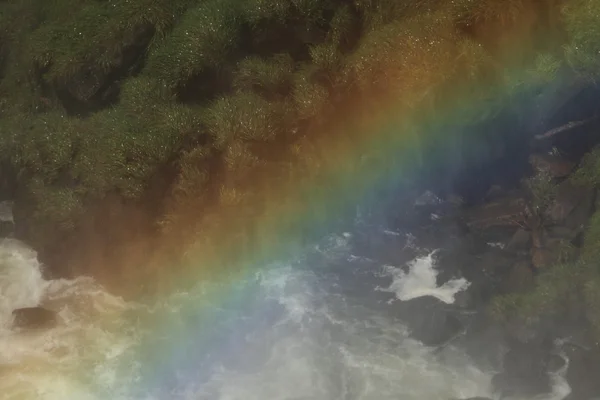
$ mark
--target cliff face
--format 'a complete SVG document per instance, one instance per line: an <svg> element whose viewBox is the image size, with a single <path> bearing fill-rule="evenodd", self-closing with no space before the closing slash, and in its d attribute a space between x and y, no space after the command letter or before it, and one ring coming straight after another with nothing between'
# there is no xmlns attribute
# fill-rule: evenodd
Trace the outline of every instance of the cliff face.
<svg viewBox="0 0 600 400"><path fill-rule="evenodd" d="M175 0L104 1L82 0L0 2L0 184L6 198L14 198L17 235L34 245L55 275L89 273L118 283L155 270L152 266L196 243L205 255L216 244L236 249L237 257L258 245L261 219L274 203L281 207L298 200L286 188L326 179L328 171L324 160L368 131L360 122L392 113L418 122L417 139L401 163L419 167L414 176L448 178L439 171L473 171L517 153L542 124L545 116L557 109L556 88L587 86L600 70L595 16L599 7L596 1L430 1L404 5L396 1L288 0L217 1ZM401 165L393 156L355 153L359 157L392 166ZM362 167L350 156L338 167L349 171ZM442 126L449 133L443 142L430 133ZM315 202L316 212L335 212ZM467 103L460 113L447 105ZM448 184L448 191L466 186L457 182ZM438 124L421 124L435 114ZM427 159L439 159L434 168Z"/></svg>

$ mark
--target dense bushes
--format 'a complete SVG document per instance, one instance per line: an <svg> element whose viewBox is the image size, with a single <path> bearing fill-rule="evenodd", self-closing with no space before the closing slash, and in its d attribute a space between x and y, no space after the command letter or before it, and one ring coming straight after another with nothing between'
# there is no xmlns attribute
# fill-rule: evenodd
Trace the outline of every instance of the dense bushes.
<svg viewBox="0 0 600 400"><path fill-rule="evenodd" d="M206 236L221 246L264 241L257 232L273 231L259 225L279 214L281 229L292 229L299 222L280 217L310 207L323 214L339 208L324 201L344 185L332 180L360 172L360 165L378 165L380 170L427 164L422 146L431 146L430 133L446 123L460 133L460 125L479 123L516 104L510 99L530 93L559 74L567 80L594 77L598 60L595 13L597 0L573 0L564 5L552 0L462 1L429 0L424 2L319 0L143 0L133 1L55 0L20 0L0 3L0 165L10 165L16 176L16 192L38 243L52 244L74 233L88 209L112 193L134 203L154 203L150 217L163 232L178 232L190 242ZM365 173L362 182L344 182L368 191L367 182L378 179ZM389 140L386 152L375 146L366 135L379 135L379 144ZM464 139L461 134L442 141L450 147ZM159 190L152 184L160 174L168 183ZM545 37L561 37L563 42L542 43Z"/></svg>

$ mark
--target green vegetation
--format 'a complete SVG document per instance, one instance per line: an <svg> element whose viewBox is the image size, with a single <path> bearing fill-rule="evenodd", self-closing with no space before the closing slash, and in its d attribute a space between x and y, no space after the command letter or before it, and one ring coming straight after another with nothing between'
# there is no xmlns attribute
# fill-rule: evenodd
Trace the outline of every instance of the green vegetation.
<svg viewBox="0 0 600 400"><path fill-rule="evenodd" d="M535 288L525 293L510 293L494 298L490 307L491 314L495 319L506 322L516 320L526 323L534 323L544 316L568 316L575 319L582 318L590 324L600 345L600 264L598 260L600 256L600 211L596 211L591 218L585 231L583 244L579 250L570 241L562 240L555 244L551 250L554 255L554 264L547 267L536 277ZM550 177L540 173L526 181L526 185L531 191L531 207L538 218L542 218L555 200L556 186ZM600 180L596 179L599 154L597 149L585 155L579 169L568 179L577 184L593 185L596 189L600 189Z"/></svg>
<svg viewBox="0 0 600 400"><path fill-rule="evenodd" d="M322 204L328 192L340 189L327 178L334 166L352 177L366 164L400 168L404 165L427 167L426 150L434 148L427 133L440 128L429 122L431 115L447 117L448 145L458 150L465 138L462 127L491 121L502 112L515 114L522 99L558 76L568 80L593 79L599 69L597 17L598 0L571 0L565 4L551 0L482 0L399 2L395 0L133 0L17 0L0 2L0 164L14 175L14 192L27 224L29 239L43 249L77 236L88 212L115 195L131 206L149 208L149 218L160 234L182 236L189 243L207 243L206 237L224 248L246 249L261 241L259 220L269 219L269 214L286 215L298 207L314 207L314 213L330 213L341 207ZM392 144L412 139L411 152L386 154L352 145L365 134L360 121L376 121L382 114L399 116L393 127L381 127ZM302 231L301 221L277 221L282 230ZM595 177L598 169L591 158L586 176ZM302 192L309 181L315 193Z"/></svg>
<svg viewBox="0 0 600 400"><path fill-rule="evenodd" d="M491 305L491 313L496 319L504 321L517 320L527 323L536 322L540 317L549 316L562 316L567 315L571 318L576 319L582 317L586 318L595 332L596 338L600 340L600 268L596 260L586 258L575 260L569 256L550 267L537 277L535 286L531 291L524 293L511 293L494 298ZM597 252L600 247L600 242L588 242L584 247L585 251ZM598 224L598 214L593 224ZM596 250L591 250L594 246Z"/></svg>
<svg viewBox="0 0 600 400"><path fill-rule="evenodd" d="M579 184L586 185L591 185L595 187L600 187L600 148L597 148L584 155L580 167L572 177L573 181Z"/></svg>
<svg viewBox="0 0 600 400"><path fill-rule="evenodd" d="M600 72L600 32L595 28L600 10L600 2L591 0L576 0L565 5L565 28L571 40L565 47L565 53L566 59L570 66L580 73L590 79L595 80Z"/></svg>
<svg viewBox="0 0 600 400"><path fill-rule="evenodd" d="M544 215L556 197L557 190L557 186L550 174L546 172L541 172L525 180L525 186L529 194L530 199L529 204L532 214L539 219L543 218Z"/></svg>

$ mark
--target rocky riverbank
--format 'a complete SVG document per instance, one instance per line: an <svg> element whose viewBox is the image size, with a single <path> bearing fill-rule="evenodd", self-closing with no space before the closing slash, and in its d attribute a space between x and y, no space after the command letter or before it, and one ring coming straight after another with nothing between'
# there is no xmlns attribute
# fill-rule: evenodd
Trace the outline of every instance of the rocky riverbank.
<svg viewBox="0 0 600 400"><path fill-rule="evenodd" d="M442 269L440 281L462 276L472 283L449 310L431 299L410 301L404 307L432 310L426 324L416 317L414 331L423 342L436 345L498 333L511 351L497 380L498 389L538 393L548 386L546 371L557 369L555 352L569 353L571 382L582 377L571 396L579 400L598 389L583 371L595 371L595 338L600 337L600 276L596 261L600 253L600 216L597 212L600 182L600 151L589 152L598 142L599 10L597 0L517 1L508 8L496 0L405 2L392 1L289 1L261 2L174 0L110 2L60 0L52 3L17 0L0 3L0 200L14 200L14 218L0 209L0 235L12 235L36 248L49 277L93 276L114 291L134 297L168 286L174 265L194 250L224 266L267 252L289 236L299 241L330 228L352 212L362 192L387 204L383 217L392 232L413 235L436 255ZM414 252L393 236L381 240L365 232L356 239L365 256L374 255L397 266L415 257ZM484 345L472 351L478 357L486 354Z"/></svg>
<svg viewBox="0 0 600 400"><path fill-rule="evenodd" d="M592 148L598 141L597 126L593 125L540 140L531 147L522 142L508 142L509 147L520 148L517 160L505 149L493 159L453 172L453 176L440 175L415 187L413 194L405 193L396 199L386 211L383 222L391 234L384 238L375 236L368 230L358 231L353 240L359 256L369 257L395 265L402 265L420 254L409 245L412 236L421 249L436 250L435 257L439 270L438 285L459 277L470 282L468 289L460 294L451 306L429 296L407 301L396 307L396 312L412 327L414 336L427 345L435 347L458 344L465 347L480 362L502 367L493 383L502 395L519 394L528 396L548 392L551 382L551 373L560 369L567 358L569 364L567 378L572 388L569 400L587 400L600 391L595 375L600 373L600 357L598 341L584 306L564 299L568 309L541 304L524 315L514 308L513 296L518 296L522 304L559 265L568 269L596 245L590 222L598 208L597 184L589 176L597 156ZM88 232L103 237L115 229L131 233L113 236L106 246L118 243L113 249L125 247L142 261L149 251L147 236L140 239L141 247L137 249L135 231L146 222L143 209L133 212L126 206L116 207L110 206L114 220L101 219L106 212L91 216ZM15 322L24 330L52 323L52 314L43 309L30 308L15 311ZM84 237L77 260L110 263L121 256L94 247L99 241ZM12 201L5 201L0 208L2 236L24 235L12 214ZM61 276L60 258L50 260L47 271L54 276ZM80 267L70 273L93 275L101 279L103 272ZM63 244L65 249L77 243L71 241Z"/></svg>
<svg viewBox="0 0 600 400"><path fill-rule="evenodd" d="M590 221L597 207L596 187L575 178L582 174L581 159L566 159L557 147L551 153L532 153L530 157L531 167L519 185L504 188L493 184L479 205L465 205L457 195L451 194L443 198L430 191L423 193L411 207L404 206L404 218L413 219L409 225L402 217L390 230L405 235L414 235L416 241L430 250L438 249L436 256L439 269L438 285L461 276L470 282L468 289L458 295L456 303L451 306L432 298L412 299L401 306L398 312L411 323L415 337L429 345L444 346L450 343L464 346L475 359L500 368L493 385L501 396L533 396L550 392L552 374L568 366L566 377L571 389L568 399L589 400L600 394L600 385L595 377L600 375L600 348L593 327L583 311L584 303L570 302L567 298L559 299L555 309L548 309L548 304L542 304L527 314L502 308L503 301L517 295L525 299L549 288L540 288L556 268L574 269L583 247L596 245L589 236ZM364 240L365 257L388 253L388 262L396 265L415 255L406 251L406 244L397 243L398 252L390 251L390 243ZM549 298L556 294L543 294Z"/></svg>
<svg viewBox="0 0 600 400"><path fill-rule="evenodd" d="M550 392L552 384L552 374L568 366L566 378L572 390L568 400L591 400L600 390L600 385L595 378L600 372L600 351L591 327L579 313L540 313L529 320L499 314L494 308L496 300L515 294L526 296L536 290L537 280L560 263L577 260L585 242L591 218L596 210L596 186L580 184L574 177L585 167L580 159L566 159L557 148L552 154L533 152L529 158L531 168L525 171L522 180L511 186L500 186L489 180L490 188L477 203L467 204L460 195L432 188L404 202L395 219L386 219L387 235L376 235L361 226L352 237L357 256L372 258L394 265L402 265L425 252L433 252L438 271L437 282L439 286L462 277L469 282L467 289L459 292L452 304L427 296L400 302L392 308L395 315L408 324L414 337L425 344L439 349L449 345L464 347L479 364L499 369L493 383L500 396L533 396ZM33 307L13 311L15 326L22 330L39 329L55 323L53 313L42 308ZM5 203L3 216L9 235L13 225L9 203Z"/></svg>

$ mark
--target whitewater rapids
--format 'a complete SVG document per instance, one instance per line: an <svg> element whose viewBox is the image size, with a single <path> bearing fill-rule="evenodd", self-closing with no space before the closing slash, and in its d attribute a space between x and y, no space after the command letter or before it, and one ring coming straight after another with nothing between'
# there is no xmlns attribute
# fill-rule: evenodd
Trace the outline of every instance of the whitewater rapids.
<svg viewBox="0 0 600 400"><path fill-rule="evenodd" d="M394 302L429 295L451 304L455 295L469 286L468 281L458 278L438 287L432 254L426 254L410 263L408 271L397 266L385 266L352 255L347 234L331 238L308 257L267 266L242 280L214 285L203 283L194 290L178 293L153 304L128 303L106 292L90 278L45 281L35 252L22 243L11 239L0 240L0 398L8 400L193 400L444 400L477 396L491 396L491 378L494 372L480 369L459 349L447 346L440 354L410 338L404 325L393 313ZM59 322L55 328L33 332L20 332L13 329L11 313L14 309L39 305L57 311ZM548 399L558 400L569 392L564 379L557 375L555 391Z"/></svg>

